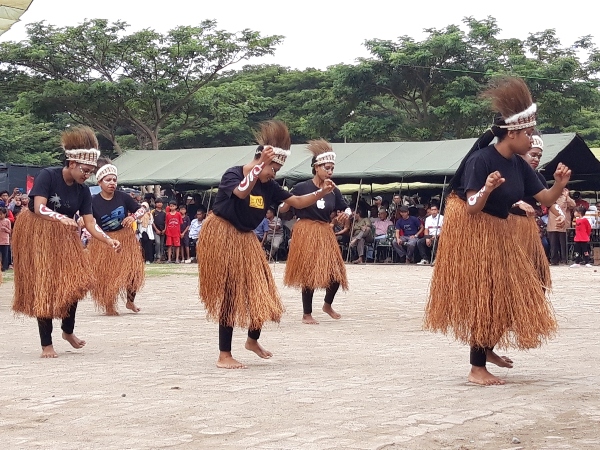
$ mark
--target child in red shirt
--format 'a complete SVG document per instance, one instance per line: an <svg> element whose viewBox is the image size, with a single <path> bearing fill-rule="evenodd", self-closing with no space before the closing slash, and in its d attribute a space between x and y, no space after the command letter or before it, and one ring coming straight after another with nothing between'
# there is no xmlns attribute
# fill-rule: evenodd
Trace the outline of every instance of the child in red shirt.
<svg viewBox="0 0 600 450"><path fill-rule="evenodd" d="M575 208L574 214L576 219L575 224L574 251L576 255L575 263L569 267L573 268L580 267L582 262L587 267L593 267L590 263L590 247L589 245L591 233L591 226L589 221L585 217L586 208L582 206L579 206Z"/></svg>
<svg viewBox="0 0 600 450"><path fill-rule="evenodd" d="M169 203L169 210L166 215L166 226L165 230L167 251L167 263L171 263L172 248L175 247L175 262L179 262L180 246L180 227L183 221L181 214L177 210L177 205L176 201L172 200Z"/></svg>

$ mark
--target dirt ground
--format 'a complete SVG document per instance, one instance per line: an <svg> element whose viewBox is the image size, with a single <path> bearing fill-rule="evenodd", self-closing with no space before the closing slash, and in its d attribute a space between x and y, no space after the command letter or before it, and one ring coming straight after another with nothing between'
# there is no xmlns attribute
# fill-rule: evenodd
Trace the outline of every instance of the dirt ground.
<svg viewBox="0 0 600 450"><path fill-rule="evenodd" d="M490 369L506 380L506 386L482 387L467 384L468 348L444 336L423 332L421 326L431 267L387 265L348 265L351 290L339 293L333 306L343 315L337 322L320 312L323 292L315 294L316 326L302 325L300 293L282 286L284 264L276 264L272 267L287 310L281 323L265 327L260 342L275 354L271 360L262 360L243 349L245 331L234 331L233 354L250 367L246 370L217 370L217 325L207 321L197 297L197 274L195 265L148 266L147 282L137 301L142 310L137 316L124 310L118 318L99 315L89 300L80 302L75 333L89 344L82 350L73 350L60 337L59 322L55 322L54 341L60 358L42 361L35 320L14 317L10 310L13 286L9 275L0 289L0 440L2 449L382 449L600 449L599 337L600 271L553 266L554 293L552 298L560 324L559 336L541 348L528 352L507 352L515 361L515 369Z"/></svg>

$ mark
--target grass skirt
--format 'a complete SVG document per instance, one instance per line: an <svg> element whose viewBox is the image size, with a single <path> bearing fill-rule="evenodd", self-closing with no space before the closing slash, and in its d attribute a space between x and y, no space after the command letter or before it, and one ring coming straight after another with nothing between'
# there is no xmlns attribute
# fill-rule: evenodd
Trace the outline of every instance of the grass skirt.
<svg viewBox="0 0 600 450"><path fill-rule="evenodd" d="M522 248L524 252L530 259L538 275L543 287L547 290L551 290L551 279L549 263L543 246L540 239L539 228L534 217L529 217L510 214L508 218L510 228L516 233L516 238L518 243Z"/></svg>
<svg viewBox="0 0 600 450"><path fill-rule="evenodd" d="M62 223L43 219L27 210L23 210L19 215L15 224L12 241L14 268L14 283L15 289L12 309L15 313L40 318L66 318L70 306L84 297L87 292L92 286L93 282L88 253L83 247L78 233L68 230Z"/></svg>
<svg viewBox="0 0 600 450"><path fill-rule="evenodd" d="M319 288L325 289L337 281L344 290L348 290L348 283L345 266L337 241L329 223L305 219L301 219L294 226L285 272L284 281L285 285L295 287L314 290Z"/></svg>
<svg viewBox="0 0 600 450"><path fill-rule="evenodd" d="M466 203L453 194L446 203L443 232L441 233L424 321L424 329L451 334L458 340L471 346L486 347L515 347L519 349L536 348L556 333L557 325L552 308L530 258L517 242L518 236L511 227L509 221L483 213L469 215L466 210Z"/></svg>
<svg viewBox="0 0 600 450"><path fill-rule="evenodd" d="M270 321L279 322L284 311L265 253L254 232L240 232L227 221L213 214L208 217L203 224L199 237L196 249L198 257L200 299L206 308L208 317L224 326L241 327L252 329L261 329L264 323Z"/></svg>
<svg viewBox="0 0 600 450"><path fill-rule="evenodd" d="M123 249L118 253L103 242L92 238L88 245L95 281L90 293L98 309L102 311L117 310L119 296L126 296L127 292L136 292L142 287L145 278L144 263L141 247L131 226L120 230L106 233L112 238L119 241Z"/></svg>

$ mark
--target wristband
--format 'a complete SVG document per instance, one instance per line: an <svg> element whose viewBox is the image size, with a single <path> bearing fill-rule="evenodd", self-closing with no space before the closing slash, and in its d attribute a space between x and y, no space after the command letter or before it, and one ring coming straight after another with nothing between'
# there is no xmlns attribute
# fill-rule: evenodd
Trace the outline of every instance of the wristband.
<svg viewBox="0 0 600 450"><path fill-rule="evenodd" d="M64 215L56 212L48 208L46 205L40 204L39 210L41 215L49 217L58 221L68 217Z"/></svg>
<svg viewBox="0 0 600 450"><path fill-rule="evenodd" d="M239 191L243 192L247 190L262 171L265 163L264 162L254 166L246 177L245 176L238 186Z"/></svg>
<svg viewBox="0 0 600 450"><path fill-rule="evenodd" d="M133 215L134 219L136 219L136 220L142 217L147 211L146 207L145 206L141 206Z"/></svg>

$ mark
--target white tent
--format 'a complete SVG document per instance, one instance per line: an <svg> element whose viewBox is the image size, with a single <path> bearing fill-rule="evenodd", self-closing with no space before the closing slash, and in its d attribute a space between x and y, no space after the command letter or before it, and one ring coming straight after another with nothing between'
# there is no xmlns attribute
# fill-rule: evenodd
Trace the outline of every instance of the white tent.
<svg viewBox="0 0 600 450"><path fill-rule="evenodd" d="M12 25L18 21L21 16L28 8L32 2L32 0L0 0L0 35L7 31Z"/></svg>

